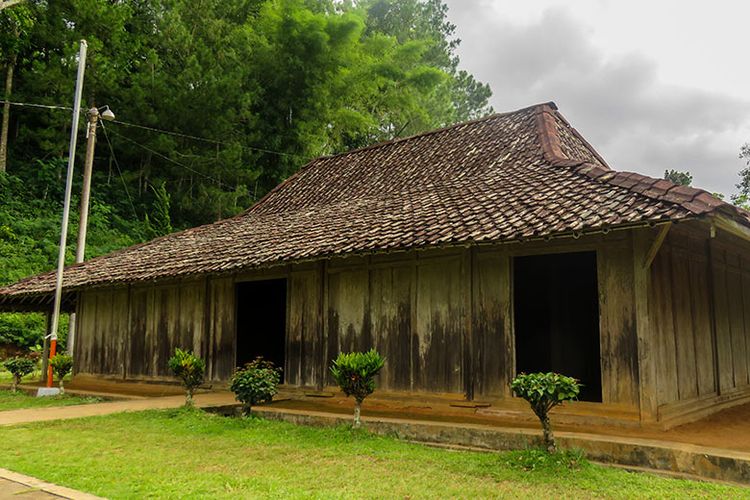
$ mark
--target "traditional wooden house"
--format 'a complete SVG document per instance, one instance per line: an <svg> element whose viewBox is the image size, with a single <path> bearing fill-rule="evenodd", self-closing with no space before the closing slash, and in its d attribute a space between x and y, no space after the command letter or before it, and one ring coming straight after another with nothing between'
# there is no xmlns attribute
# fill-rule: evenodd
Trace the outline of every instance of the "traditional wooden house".
<svg viewBox="0 0 750 500"><path fill-rule="evenodd" d="M105 378L158 380L168 378L167 359L176 346L191 348L206 359L211 380L225 382L236 367L260 354L284 367L285 385L323 388L331 383L327 368L338 352L376 347L388 359L379 381L382 389L492 400L496 406L510 400L509 380L520 371L554 370L579 378L586 386L581 398L607 414L642 422L677 422L750 400L750 221L747 214L701 190L635 174L614 171L559 113L552 102L312 161L240 216L176 233L66 268L64 282L64 305L77 313L76 372ZM48 310L53 297L54 275L34 276L0 290L0 308L7 310Z"/></svg>

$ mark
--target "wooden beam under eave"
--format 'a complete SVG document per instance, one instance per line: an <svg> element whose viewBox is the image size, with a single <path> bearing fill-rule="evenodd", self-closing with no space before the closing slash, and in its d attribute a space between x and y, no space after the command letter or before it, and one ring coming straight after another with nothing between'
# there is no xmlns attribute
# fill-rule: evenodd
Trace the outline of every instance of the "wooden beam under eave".
<svg viewBox="0 0 750 500"><path fill-rule="evenodd" d="M717 216L712 219L715 227L735 236L747 241L750 241L750 228L740 224L733 220L722 216Z"/></svg>
<svg viewBox="0 0 750 500"><path fill-rule="evenodd" d="M646 270L650 268L652 263L666 238L668 233L672 226L672 222L668 222L661 227L656 237L652 243L645 257L643 266Z"/></svg>

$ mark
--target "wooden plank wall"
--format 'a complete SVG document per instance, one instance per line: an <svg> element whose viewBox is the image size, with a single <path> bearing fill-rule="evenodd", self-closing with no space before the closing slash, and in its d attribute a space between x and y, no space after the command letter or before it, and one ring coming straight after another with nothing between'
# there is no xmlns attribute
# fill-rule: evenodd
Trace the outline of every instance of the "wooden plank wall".
<svg viewBox="0 0 750 500"><path fill-rule="evenodd" d="M740 337L744 340L742 275L739 270L739 260L735 271L728 268L726 258L718 258L722 253L716 248L716 240L710 240L708 230L699 231L694 228L678 226L672 229L652 263L649 293L649 307L657 352L656 377L657 400L660 406L681 401L704 399L718 395L720 386L735 388L735 370L731 359L735 351L746 361L738 373L744 375L747 384L747 360L741 345L732 345L732 333L742 331ZM709 260L711 252L715 256Z"/></svg>
<svg viewBox="0 0 750 500"><path fill-rule="evenodd" d="M285 376L289 385L322 387L331 383L328 367L339 351L378 349L388 360L379 382L382 389L466 394L479 398L507 397L515 366L512 308L512 257L518 255L597 250L600 287L600 319L604 402L633 406L638 404L637 349L632 288L633 274L632 239L629 233L621 233L563 241L398 253L390 255L342 258L276 269L271 276L288 278L286 359ZM235 287L238 280L269 278L271 272L258 272L241 276L193 280L82 293L79 305L78 372L141 379L162 379L169 376L165 362L176 346L188 347L207 359L210 380L227 381L235 365Z"/></svg>
<svg viewBox="0 0 750 500"><path fill-rule="evenodd" d="M719 378L719 390L722 395L747 389L750 383L750 260L741 243L728 236L720 234L710 242L711 268L713 272L716 322L716 341Z"/></svg>
<svg viewBox="0 0 750 500"><path fill-rule="evenodd" d="M227 380L234 368L234 283L231 279L197 280L169 284L136 286L92 291L81 294L78 317L80 333L76 345L76 373L94 374L133 379L157 379L170 378L167 361L177 347L187 348L207 358L209 377L214 380Z"/></svg>

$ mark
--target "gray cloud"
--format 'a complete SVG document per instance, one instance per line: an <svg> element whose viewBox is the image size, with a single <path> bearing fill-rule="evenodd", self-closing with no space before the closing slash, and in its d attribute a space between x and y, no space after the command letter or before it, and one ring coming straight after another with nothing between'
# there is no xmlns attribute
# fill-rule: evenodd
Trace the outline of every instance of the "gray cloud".
<svg viewBox="0 0 750 500"><path fill-rule="evenodd" d="M553 99L567 118L599 151L614 169L637 171L658 177L667 169L690 170L697 185L713 191L733 192L738 172L744 164L737 158L740 145L750 139L750 103L721 93L692 88L689 81L679 87L659 81L658 64L646 54L607 55L594 44L588 31L564 8L547 9L536 21L526 25L514 24L494 16L487 3L482 1L449 0L451 18L458 26L458 35L463 39L459 52L464 67L481 79L490 83L494 91L493 105L499 112Z"/></svg>

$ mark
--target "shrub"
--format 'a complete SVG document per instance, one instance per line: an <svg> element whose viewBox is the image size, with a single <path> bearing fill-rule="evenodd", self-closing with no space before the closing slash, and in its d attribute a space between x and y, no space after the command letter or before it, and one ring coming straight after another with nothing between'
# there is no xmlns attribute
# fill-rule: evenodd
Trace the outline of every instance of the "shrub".
<svg viewBox="0 0 750 500"><path fill-rule="evenodd" d="M199 357L194 355L192 351L175 348L175 354L168 360L169 368L177 378L179 378L186 391L186 401L185 406L193 406L193 395L195 390L203 383L205 375L205 361Z"/></svg>
<svg viewBox="0 0 750 500"><path fill-rule="evenodd" d="M557 451L549 417L549 411L556 406L560 405L564 402L576 399L580 391L580 385L576 379L556 373L541 373L519 374L511 383L511 388L515 395L524 399L529 403L533 411L542 424L545 448L551 453Z"/></svg>
<svg viewBox="0 0 750 500"><path fill-rule="evenodd" d="M33 372L37 364L30 358L17 356L6 360L3 364L6 369L11 373L13 377L11 389L15 393L17 390L17 386L21 383L21 378Z"/></svg>
<svg viewBox="0 0 750 500"><path fill-rule="evenodd" d="M251 406L261 403L272 401L273 396L278 393L278 388L281 378L281 369L274 366L272 362L265 360L261 357L255 358L255 360L236 370L231 380L230 390L235 393L236 399L244 404L244 411L246 415L250 415L252 410Z"/></svg>
<svg viewBox="0 0 750 500"><path fill-rule="evenodd" d="M355 428L360 427L361 423L360 419L361 405L365 398L375 391L375 377L383 367L385 360L373 348L369 352L340 353L331 366L331 372L335 380L346 396L353 396L355 400L354 423Z"/></svg>
<svg viewBox="0 0 750 500"><path fill-rule="evenodd" d="M64 386L63 381L65 376L66 376L72 371L73 365L73 357L64 353L59 353L49 359L49 365L57 377L58 377L60 392L64 394Z"/></svg>

